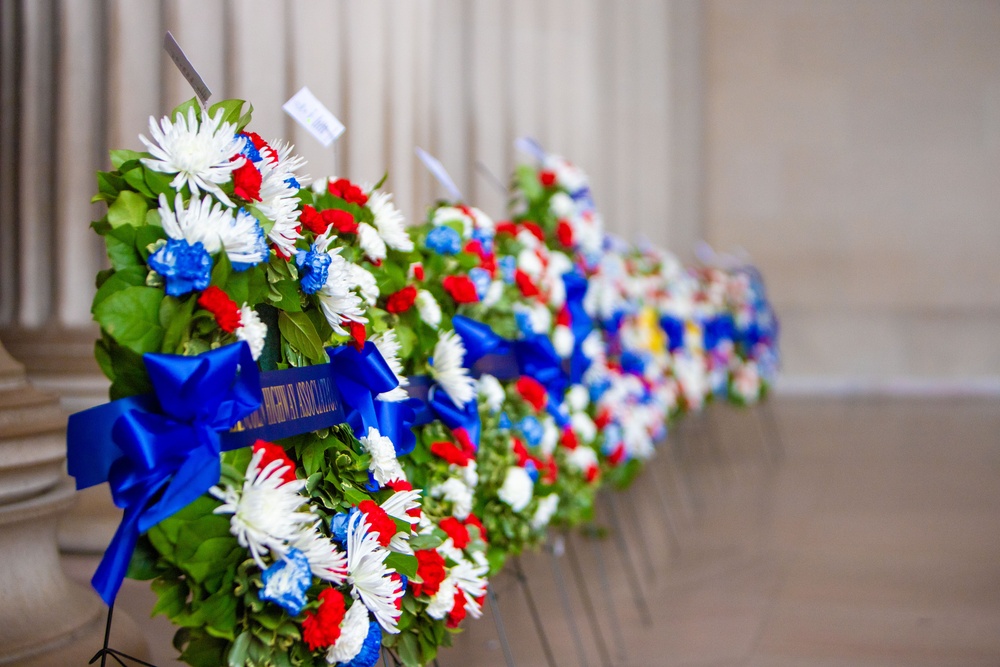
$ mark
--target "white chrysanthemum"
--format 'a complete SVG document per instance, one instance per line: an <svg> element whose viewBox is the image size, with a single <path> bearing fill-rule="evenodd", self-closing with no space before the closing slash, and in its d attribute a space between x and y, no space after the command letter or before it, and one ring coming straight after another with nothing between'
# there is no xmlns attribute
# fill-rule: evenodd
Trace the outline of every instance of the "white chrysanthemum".
<svg viewBox="0 0 1000 667"><path fill-rule="evenodd" d="M418 312L423 322L436 329L440 324L442 316L442 312L440 306L432 294L428 290L419 289L415 301Z"/></svg>
<svg viewBox="0 0 1000 667"><path fill-rule="evenodd" d="M577 412L585 410L589 404L590 400L590 396L588 390L582 384L573 384L566 393L566 404L572 411Z"/></svg>
<svg viewBox="0 0 1000 667"><path fill-rule="evenodd" d="M380 292L376 279L364 266L357 264L346 264L350 279L354 284L359 294L366 304L373 307L379 298Z"/></svg>
<svg viewBox="0 0 1000 667"><path fill-rule="evenodd" d="M539 446L542 453L546 456L550 456L555 450L559 442L561 433L554 421L551 417L546 417L542 420L543 434Z"/></svg>
<svg viewBox="0 0 1000 667"><path fill-rule="evenodd" d="M598 460L596 452L591 448L587 446L579 446L568 454L567 459L568 464L580 472L585 473L593 466L597 465Z"/></svg>
<svg viewBox="0 0 1000 667"><path fill-rule="evenodd" d="M586 412L574 412L570 418L570 423L579 440L585 443L589 443L593 441L597 434L597 428L594 422Z"/></svg>
<svg viewBox="0 0 1000 667"><path fill-rule="evenodd" d="M525 273L534 280L540 276L544 268L543 264L537 252L531 249L525 248L519 252L517 259L517 268Z"/></svg>
<svg viewBox="0 0 1000 667"><path fill-rule="evenodd" d="M218 231L220 241L230 261L234 264L256 265L268 259L269 251L264 232L258 220L244 209L239 209L235 217L221 224Z"/></svg>
<svg viewBox="0 0 1000 667"><path fill-rule="evenodd" d="M451 400L458 406L463 406L475 397L474 379L469 376L468 369L464 367L463 363L466 351L461 339L454 331L448 331L440 334L433 353L433 363L431 374L435 381L448 395Z"/></svg>
<svg viewBox="0 0 1000 667"><path fill-rule="evenodd" d="M431 598L426 609L427 615L435 619L440 620L445 618L454 606L454 598L457 591L457 582L449 576L441 581L437 591Z"/></svg>
<svg viewBox="0 0 1000 667"><path fill-rule="evenodd" d="M399 358L399 351L400 347L394 330L390 329L381 334L372 335L369 340L375 345L399 383L396 388L378 395L378 400L393 402L405 400L409 397L405 389L409 384L408 378L403 372L402 364Z"/></svg>
<svg viewBox="0 0 1000 667"><path fill-rule="evenodd" d="M221 249L220 234L223 228L233 222L233 213L209 196L202 198L192 197L187 207L185 208L182 195L177 193L174 203L174 211L170 207L166 195L162 193L159 196L159 213L164 231L170 239L184 240L191 244L201 242L207 252L212 255Z"/></svg>
<svg viewBox="0 0 1000 667"><path fill-rule="evenodd" d="M245 140L236 135L236 125L222 122L224 114L221 108L211 119L204 110L199 124L194 107L189 107L186 117L179 112L171 123L170 117L163 117L158 125L152 116L149 125L152 141L140 134L140 139L153 157L140 159L144 166L160 173L176 174L170 186L179 191L186 184L193 199L198 198L202 191L213 194L227 206L232 207L233 203L218 186L231 180L233 171L244 164L245 159L232 160L239 154Z"/></svg>
<svg viewBox="0 0 1000 667"><path fill-rule="evenodd" d="M506 395L504 390L497 378L489 374L484 374L477 380L478 391L479 395L483 397L488 408L491 412L498 412L503 405Z"/></svg>
<svg viewBox="0 0 1000 667"><path fill-rule="evenodd" d="M261 320L256 311L244 304L240 311L240 317L241 323L234 333L239 340L246 341L249 345L252 356L255 361L259 358L263 350L267 333L267 326Z"/></svg>
<svg viewBox="0 0 1000 667"><path fill-rule="evenodd" d="M356 283L352 280L353 274L348 263L339 254L339 248L330 252L331 261L328 271L327 281L317 294L323 313L334 332L343 336L348 335L343 326L345 320L366 323L367 319L364 315L361 298L352 290Z"/></svg>
<svg viewBox="0 0 1000 667"><path fill-rule="evenodd" d="M760 376L757 365L754 361L749 361L735 371L733 381L733 387L736 392L743 400L748 402L755 401L759 396L761 385Z"/></svg>
<svg viewBox="0 0 1000 667"><path fill-rule="evenodd" d="M395 571L386 567L384 562L390 552L380 546L376 535L371 532L368 523L362 520L362 513L356 513L348 520L347 537L347 581L352 587L352 597L363 602L384 630L392 635L399 632L396 626L400 614L394 603L403 595L403 589L389 577Z"/></svg>
<svg viewBox="0 0 1000 667"><path fill-rule="evenodd" d="M295 242L302 236L299 230L299 206L298 189L291 184L290 179L305 180L293 172L304 164L304 159L291 155L292 147L284 142L270 143L278 158L273 160L264 159L256 164L261 173L262 179L260 193L261 201L255 205L265 216L275 222L267 236L285 255L293 255Z"/></svg>
<svg viewBox="0 0 1000 667"><path fill-rule="evenodd" d="M654 445L648 429L645 423L647 420L642 419L641 417L637 419L623 419L623 440L627 451L631 458L636 458L642 460L646 460L652 457L655 452Z"/></svg>
<svg viewBox="0 0 1000 667"><path fill-rule="evenodd" d="M503 484L497 494L500 499L511 507L515 512L519 512L526 508L530 503L533 495L534 483L527 471L519 466L510 466L507 471Z"/></svg>
<svg viewBox="0 0 1000 667"><path fill-rule="evenodd" d="M570 196L562 192L558 192L551 197L549 201L549 211L558 219L562 219L571 218L576 212L576 205Z"/></svg>
<svg viewBox="0 0 1000 667"><path fill-rule="evenodd" d="M708 384L704 357L700 355L694 355L687 351L679 351L674 356L674 364L673 371L686 401L689 407L694 410L700 409L708 392Z"/></svg>
<svg viewBox="0 0 1000 667"><path fill-rule="evenodd" d="M315 524L310 530L302 531L291 541L291 546L302 552L306 557L314 576L337 585L343 584L346 579L347 571L347 563L346 556L330 538L319 533Z"/></svg>
<svg viewBox="0 0 1000 667"><path fill-rule="evenodd" d="M554 330L552 341L554 349L559 356L564 359L568 358L572 355L574 348L575 338L572 331L568 326L562 325L557 325Z"/></svg>
<svg viewBox="0 0 1000 667"><path fill-rule="evenodd" d="M406 476L397 459L394 446L390 438L381 435L376 428L370 427L367 436L363 436L360 441L364 448L371 456L369 470L377 482L383 486L394 480L406 480Z"/></svg>
<svg viewBox="0 0 1000 667"><path fill-rule="evenodd" d="M287 554L290 542L294 541L305 526L311 526L317 518L309 512L298 511L307 501L299 493L305 486L305 480L285 481L281 478L288 468L278 460L273 460L260 470L260 465L265 452L260 450L253 455L246 472L242 490L237 490L227 485L225 489L216 486L211 489L211 494L223 502L214 512L218 514L232 514L230 530L242 547L247 548L255 562L262 570L267 569L262 557L270 550L272 557L282 557Z"/></svg>
<svg viewBox="0 0 1000 667"><path fill-rule="evenodd" d="M392 194L376 190L369 195L368 206L374 216L374 225L380 237L388 247L403 252L411 252L414 248L413 242L405 228L405 220L403 215L396 207L392 201Z"/></svg>
<svg viewBox="0 0 1000 667"><path fill-rule="evenodd" d="M465 466L459 468L456 466L450 466L458 469L462 479L466 486L474 490L478 484L479 477L477 467L477 462L473 459L468 462Z"/></svg>
<svg viewBox="0 0 1000 667"><path fill-rule="evenodd" d="M537 508L531 520L532 529L539 530L547 526L558 508L559 500L559 496L555 492L539 498L538 504Z"/></svg>
<svg viewBox="0 0 1000 667"><path fill-rule="evenodd" d="M485 561L478 563L473 563L464 558L456 561L456 565L450 569L448 575L465 594L466 598L466 610L470 612L473 618L480 618L481 610L479 604L474 600L482 597L486 594L489 566ZM482 552L474 552L479 555Z"/></svg>
<svg viewBox="0 0 1000 667"><path fill-rule="evenodd" d="M355 602L348 608L340 625L340 635L335 643L328 648L326 654L326 659L329 664L348 663L360 653L369 632L369 618L367 608L359 602Z"/></svg>
<svg viewBox="0 0 1000 667"><path fill-rule="evenodd" d="M471 514L473 501L473 492L463 480L455 477L450 477L444 482L430 489L429 493L431 497L439 498L452 503L452 514L458 519L463 521Z"/></svg>
<svg viewBox="0 0 1000 667"><path fill-rule="evenodd" d="M605 358L605 344L600 333L595 330L590 333L584 340L581 349L584 355L589 359L596 362L601 361Z"/></svg>
<svg viewBox="0 0 1000 667"><path fill-rule="evenodd" d="M392 518L413 524L414 518L407 513L413 509L421 507L421 494L420 490L397 491L379 506ZM399 531L392 538L389 545L389 550L412 555L413 551L409 544L410 533L406 531Z"/></svg>
<svg viewBox="0 0 1000 667"><path fill-rule="evenodd" d="M484 308L490 308L499 303L502 298L504 289L504 284L502 280L493 280L481 302Z"/></svg>
<svg viewBox="0 0 1000 667"><path fill-rule="evenodd" d="M386 244L379 234L375 227L364 222L359 223L357 232L359 245L367 258L376 263L386 258L387 254L387 248Z"/></svg>
<svg viewBox="0 0 1000 667"><path fill-rule="evenodd" d="M520 229L517 233L515 237L518 242L527 249L532 250L541 250L543 247L543 243L531 232L526 229Z"/></svg>

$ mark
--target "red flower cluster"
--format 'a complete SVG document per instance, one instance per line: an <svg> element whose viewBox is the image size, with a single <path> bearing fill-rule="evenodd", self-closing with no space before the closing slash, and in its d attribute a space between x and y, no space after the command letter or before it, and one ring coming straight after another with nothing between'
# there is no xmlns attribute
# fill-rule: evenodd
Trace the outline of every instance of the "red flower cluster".
<svg viewBox="0 0 1000 667"><path fill-rule="evenodd" d="M295 471L296 467L294 463L287 455L283 447L274 443L269 442L262 440L257 440L252 447L254 454L260 451L264 452L260 462L260 469L262 470L274 461L279 461L281 465L287 468L281 475L282 480L286 483L296 481L296 476Z"/></svg>
<svg viewBox="0 0 1000 667"><path fill-rule="evenodd" d="M519 394L538 411L544 409L547 403L548 397L547 391L543 385L533 378L526 376L522 376L516 383L515 387Z"/></svg>
<svg viewBox="0 0 1000 667"><path fill-rule="evenodd" d="M474 458L477 451L476 447L472 442L467 430L463 427L458 427L452 430L452 434L458 442L462 449L470 458Z"/></svg>
<svg viewBox="0 0 1000 667"><path fill-rule="evenodd" d="M442 281L442 286L457 303L474 303L480 301L474 283L466 276L447 276Z"/></svg>
<svg viewBox="0 0 1000 667"><path fill-rule="evenodd" d="M345 613L344 596L334 588L327 588L319 594L320 606L316 612L306 611L306 617L302 623L303 631L303 638L312 651L331 646L339 639L341 632L341 626Z"/></svg>
<svg viewBox="0 0 1000 667"><path fill-rule="evenodd" d="M441 583L446 577L445 560L435 549L414 551L418 562L417 576L422 582L410 581L415 597L424 594L431 596L437 593Z"/></svg>
<svg viewBox="0 0 1000 667"><path fill-rule="evenodd" d="M612 452L608 457L608 461L613 465L618 466L624 459L626 454L624 444L620 442L615 448Z"/></svg>
<svg viewBox="0 0 1000 667"><path fill-rule="evenodd" d="M352 203L362 206L366 205L369 197L357 186L353 184L347 179L342 178L334 181L328 184L328 191L333 195Z"/></svg>
<svg viewBox="0 0 1000 667"><path fill-rule="evenodd" d="M464 251L469 253L476 254L480 260L480 267L490 272L491 277L495 277L496 267L494 254L486 251L479 239L472 239L465 244Z"/></svg>
<svg viewBox="0 0 1000 667"><path fill-rule="evenodd" d="M511 236L516 236L518 229L517 224L511 221L501 221L495 225L495 232L496 236L503 234L507 234Z"/></svg>
<svg viewBox="0 0 1000 667"><path fill-rule="evenodd" d="M447 617L446 627L453 629L458 627L466 615L466 597L464 593L461 589L456 589L453 606Z"/></svg>
<svg viewBox="0 0 1000 667"><path fill-rule="evenodd" d="M487 532L484 526L479 518L475 515L470 513L465 522L466 527L470 525L477 527L480 533L481 538L485 541L487 540Z"/></svg>
<svg viewBox="0 0 1000 667"><path fill-rule="evenodd" d="M261 201L260 193L260 189L262 182L262 175L249 159L244 159L243 165L233 171L234 193L236 196L249 201ZM239 155L237 157L233 159L239 159Z"/></svg>
<svg viewBox="0 0 1000 667"><path fill-rule="evenodd" d="M538 175L540 183L546 188L551 187L556 183L556 174L552 171L548 170L540 171Z"/></svg>
<svg viewBox="0 0 1000 667"><path fill-rule="evenodd" d="M199 306L213 314L220 328L229 333L234 333L241 325L241 318L239 306L220 288L215 286L210 286L198 297L197 302Z"/></svg>
<svg viewBox="0 0 1000 667"><path fill-rule="evenodd" d="M353 320L345 320L342 321L342 325L347 327L352 339L351 345L360 352L366 342L366 330L364 324Z"/></svg>
<svg viewBox="0 0 1000 667"><path fill-rule="evenodd" d="M599 466L593 463L587 470L585 479L588 483L592 483L599 477L600 471Z"/></svg>
<svg viewBox="0 0 1000 667"><path fill-rule="evenodd" d="M322 234L326 231L328 224L320 213L313 207L309 205L304 205L300 213L299 219L302 224L316 235Z"/></svg>
<svg viewBox="0 0 1000 667"><path fill-rule="evenodd" d="M248 132L246 131L242 133L247 136L251 141L260 154L263 159L273 163L278 161L278 156L276 151L258 134L254 132Z"/></svg>
<svg viewBox="0 0 1000 667"><path fill-rule="evenodd" d="M556 234L559 241L564 247L572 247L574 240L572 226L565 220L560 220L557 227Z"/></svg>
<svg viewBox="0 0 1000 667"><path fill-rule="evenodd" d="M419 281L424 281L424 268L421 262L417 262L410 265L410 277Z"/></svg>
<svg viewBox="0 0 1000 667"><path fill-rule="evenodd" d="M321 212L321 216L327 225L331 225L342 234L352 234L357 233L358 225L353 215L348 211L340 209L329 209Z"/></svg>
<svg viewBox="0 0 1000 667"><path fill-rule="evenodd" d="M470 541L470 537L467 527L454 517L449 516L439 522L439 526L453 541L456 548L460 549L464 549Z"/></svg>
<svg viewBox="0 0 1000 667"><path fill-rule="evenodd" d="M578 439L575 433L571 427L567 426L562 430L561 441L562 446L569 450L575 450L579 445Z"/></svg>
<svg viewBox="0 0 1000 667"><path fill-rule="evenodd" d="M391 540L398 530L395 521L377 504L371 500L364 500L358 506L359 510L364 514L366 520L370 526L370 531L377 534L379 544L384 547L388 547Z"/></svg>
<svg viewBox="0 0 1000 667"><path fill-rule="evenodd" d="M521 226L533 235L540 241L544 242L545 238L543 230L536 222L528 220L521 221Z"/></svg>
<svg viewBox="0 0 1000 667"><path fill-rule="evenodd" d="M470 455L452 443L445 441L439 441L431 444L430 449L431 453L451 464L454 464L463 467L467 465L472 458Z"/></svg>
<svg viewBox="0 0 1000 667"><path fill-rule="evenodd" d="M407 311L413 306L417 293L417 287L409 285L387 297L386 310L391 313L402 313Z"/></svg>
<svg viewBox="0 0 1000 667"><path fill-rule="evenodd" d="M532 280L529 275L520 269L515 270L515 282L524 297L528 298L538 296L540 292L538 288Z"/></svg>

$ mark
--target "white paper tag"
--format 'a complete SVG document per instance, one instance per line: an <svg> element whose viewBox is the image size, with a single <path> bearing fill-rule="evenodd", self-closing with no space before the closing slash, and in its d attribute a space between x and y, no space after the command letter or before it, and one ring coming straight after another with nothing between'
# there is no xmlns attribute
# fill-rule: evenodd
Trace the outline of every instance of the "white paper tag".
<svg viewBox="0 0 1000 667"><path fill-rule="evenodd" d="M439 160L419 147L414 150L419 158L447 192L453 202L460 202L464 201L464 197Z"/></svg>
<svg viewBox="0 0 1000 667"><path fill-rule="evenodd" d="M164 36L163 47L179 70L194 90L202 104L206 104L212 93L202 77L198 73L171 33L167 31Z"/></svg>
<svg viewBox="0 0 1000 667"><path fill-rule="evenodd" d="M537 141L533 137L525 136L515 140L515 147L519 150L530 155L540 162L544 163L547 159L548 155Z"/></svg>
<svg viewBox="0 0 1000 667"><path fill-rule="evenodd" d="M334 142L345 130L345 126L311 92L307 87L303 87L290 99L283 105L282 109L318 140L325 147L330 147Z"/></svg>

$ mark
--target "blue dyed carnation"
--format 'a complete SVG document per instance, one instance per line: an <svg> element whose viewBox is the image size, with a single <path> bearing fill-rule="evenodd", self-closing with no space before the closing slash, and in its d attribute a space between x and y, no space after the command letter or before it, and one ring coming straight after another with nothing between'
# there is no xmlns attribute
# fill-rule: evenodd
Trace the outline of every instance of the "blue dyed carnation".
<svg viewBox="0 0 1000 667"><path fill-rule="evenodd" d="M631 351L622 352L620 363L623 371L637 375L643 375L646 367L646 361L641 355Z"/></svg>
<svg viewBox="0 0 1000 667"><path fill-rule="evenodd" d="M212 259L200 241L190 245L186 240L170 239L147 259L151 268L166 279L166 293L170 296L179 297L194 291L203 291L209 286L211 275Z"/></svg>
<svg viewBox="0 0 1000 667"><path fill-rule="evenodd" d="M520 420L517 426L527 441L532 446L538 446L544 435L544 428L538 419L532 415L529 415Z"/></svg>
<svg viewBox="0 0 1000 667"><path fill-rule="evenodd" d="M479 241L485 251L489 253L493 251L494 235L494 231L480 227L474 229L472 233L472 238Z"/></svg>
<svg viewBox="0 0 1000 667"><path fill-rule="evenodd" d="M515 278L517 266L516 260L513 256L507 255L499 258L496 263L501 273L502 278L506 283L511 284L515 283Z"/></svg>
<svg viewBox="0 0 1000 667"><path fill-rule="evenodd" d="M328 253L318 251L315 244L307 251L299 250L295 256L295 263L299 270L300 282L303 291L307 294L313 294L323 287L327 281L329 269L332 259Z"/></svg>
<svg viewBox="0 0 1000 667"><path fill-rule="evenodd" d="M350 517L355 513L359 511L355 506L349 513L338 513L333 516L330 522L330 526L331 536L333 540L339 543L343 546L347 544L347 530Z"/></svg>
<svg viewBox="0 0 1000 667"><path fill-rule="evenodd" d="M239 152L252 162L258 162L262 160L262 158L258 150L255 146L251 138L245 133L238 135L244 139L244 147Z"/></svg>
<svg viewBox="0 0 1000 667"><path fill-rule="evenodd" d="M531 336L535 333L532 324L530 313L525 310L517 310L514 314L516 323L519 330L524 336Z"/></svg>
<svg viewBox="0 0 1000 667"><path fill-rule="evenodd" d="M480 267L470 269L468 276L475 286L477 294L480 300L484 299L492 283L492 279L489 271Z"/></svg>
<svg viewBox="0 0 1000 667"><path fill-rule="evenodd" d="M569 411L563 403L552 400L548 400L546 408L547 412L552 416L557 426L564 428L570 424L570 420Z"/></svg>
<svg viewBox="0 0 1000 667"><path fill-rule="evenodd" d="M512 422L506 412L501 412L499 418L499 428L503 430L510 430L512 426Z"/></svg>
<svg viewBox="0 0 1000 667"><path fill-rule="evenodd" d="M370 621L369 630L361 649L357 655L350 662L344 663L338 663L339 667L373 667L380 660L381 640L382 632L378 623L374 621Z"/></svg>
<svg viewBox="0 0 1000 667"><path fill-rule="evenodd" d="M425 242L425 246L429 249L444 255L454 255L461 251L462 245L462 240L460 234L450 227L444 225L436 227L428 233Z"/></svg>
<svg viewBox="0 0 1000 667"><path fill-rule="evenodd" d="M269 250L266 235L258 219L244 208L240 208L236 218L248 217L253 220L252 238L246 240L247 247L240 247L239 256L252 260L247 262L231 261L234 271L244 271L266 260L269 255ZM233 255L229 255L231 260ZM236 224L235 220L232 224Z"/></svg>
<svg viewBox="0 0 1000 667"><path fill-rule="evenodd" d="M529 459L525 463L523 467L526 472L527 472L533 483L537 483L539 478L539 472L536 465L534 461Z"/></svg>
<svg viewBox="0 0 1000 667"><path fill-rule="evenodd" d="M263 588L259 592L259 598L263 601L270 601L282 607L292 616L298 615L307 604L306 591L310 588L312 576L309 563L305 554L295 548L291 548L284 559L277 561L265 570L262 575Z"/></svg>
<svg viewBox="0 0 1000 667"><path fill-rule="evenodd" d="M285 179L284 183L290 187L288 188L297 189L301 189L301 184L293 177L291 176Z"/></svg>
<svg viewBox="0 0 1000 667"><path fill-rule="evenodd" d="M368 480L365 485L365 489L371 493L373 493L381 489L382 485L376 480L372 472L370 470L368 473Z"/></svg>

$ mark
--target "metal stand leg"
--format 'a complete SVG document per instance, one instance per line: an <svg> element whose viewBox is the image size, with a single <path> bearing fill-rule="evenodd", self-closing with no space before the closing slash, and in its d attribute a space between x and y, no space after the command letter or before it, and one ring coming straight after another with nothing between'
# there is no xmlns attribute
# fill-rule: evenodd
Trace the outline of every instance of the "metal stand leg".
<svg viewBox="0 0 1000 667"><path fill-rule="evenodd" d="M600 656L602 665L609 667L613 664L597 616L593 603L590 597L589 589L576 555L575 548L570 547L567 551L568 560L589 621ZM612 606L612 614L613 622L617 625L617 620L614 616L614 609L613 600L609 600Z"/></svg>
<svg viewBox="0 0 1000 667"><path fill-rule="evenodd" d="M627 518L628 522L638 539L640 548L639 551L648 574L652 575L654 582L657 575L657 571L652 560L651 551L645 532L642 530L638 520L634 503L629 502L625 502L623 513ZM612 490L611 495L615 498L614 505L617 506L617 494Z"/></svg>
<svg viewBox="0 0 1000 667"><path fill-rule="evenodd" d="M586 651L583 646L583 642L572 605L567 592L565 580L559 560L565 552L565 541L561 535L557 535L547 549L549 553L554 577L560 600L573 640L578 659L578 664L582 667L590 667Z"/></svg>
<svg viewBox="0 0 1000 667"><path fill-rule="evenodd" d="M113 615L114 603L109 606L108 612L104 640L102 649L97 652L88 664L94 664L99 658L101 667L105 667L109 656L123 667L127 667L123 659L147 667L156 667L153 664L131 656L111 648L109 646Z"/></svg>
<svg viewBox="0 0 1000 667"><path fill-rule="evenodd" d="M547 664L551 667L556 667L556 662L547 637L542 621L535 604L533 596L527 583L527 579L522 568L519 556L514 556L512 559L515 574L526 600L535 629L541 643Z"/></svg>
<svg viewBox="0 0 1000 667"><path fill-rule="evenodd" d="M619 659L625 661L626 651L623 641L621 628L604 558L600 539L594 538L590 540L598 567L598 575L603 592L609 608L608 618L611 623L611 629Z"/></svg>
<svg viewBox="0 0 1000 667"><path fill-rule="evenodd" d="M675 555L680 551L680 546L676 531L676 527L669 502L666 496L665 487L665 483L660 474L659 467L655 461L648 467L650 474L650 481L656 490L660 505L665 519L662 523L665 529L670 547L671 555Z"/></svg>
<svg viewBox="0 0 1000 667"><path fill-rule="evenodd" d="M651 617L640 582L637 569L634 563L631 552L623 531L619 531L618 539L613 539L622 557L622 561L632 590L634 602L640 615L641 620L645 626L651 625ZM619 527L623 525L616 509L617 501L613 493L607 494L610 501L608 505L613 523Z"/></svg>
<svg viewBox="0 0 1000 667"><path fill-rule="evenodd" d="M505 664L509 667L517 667L507 638L495 593L491 583L487 588L487 595L498 636L504 654Z"/></svg>

